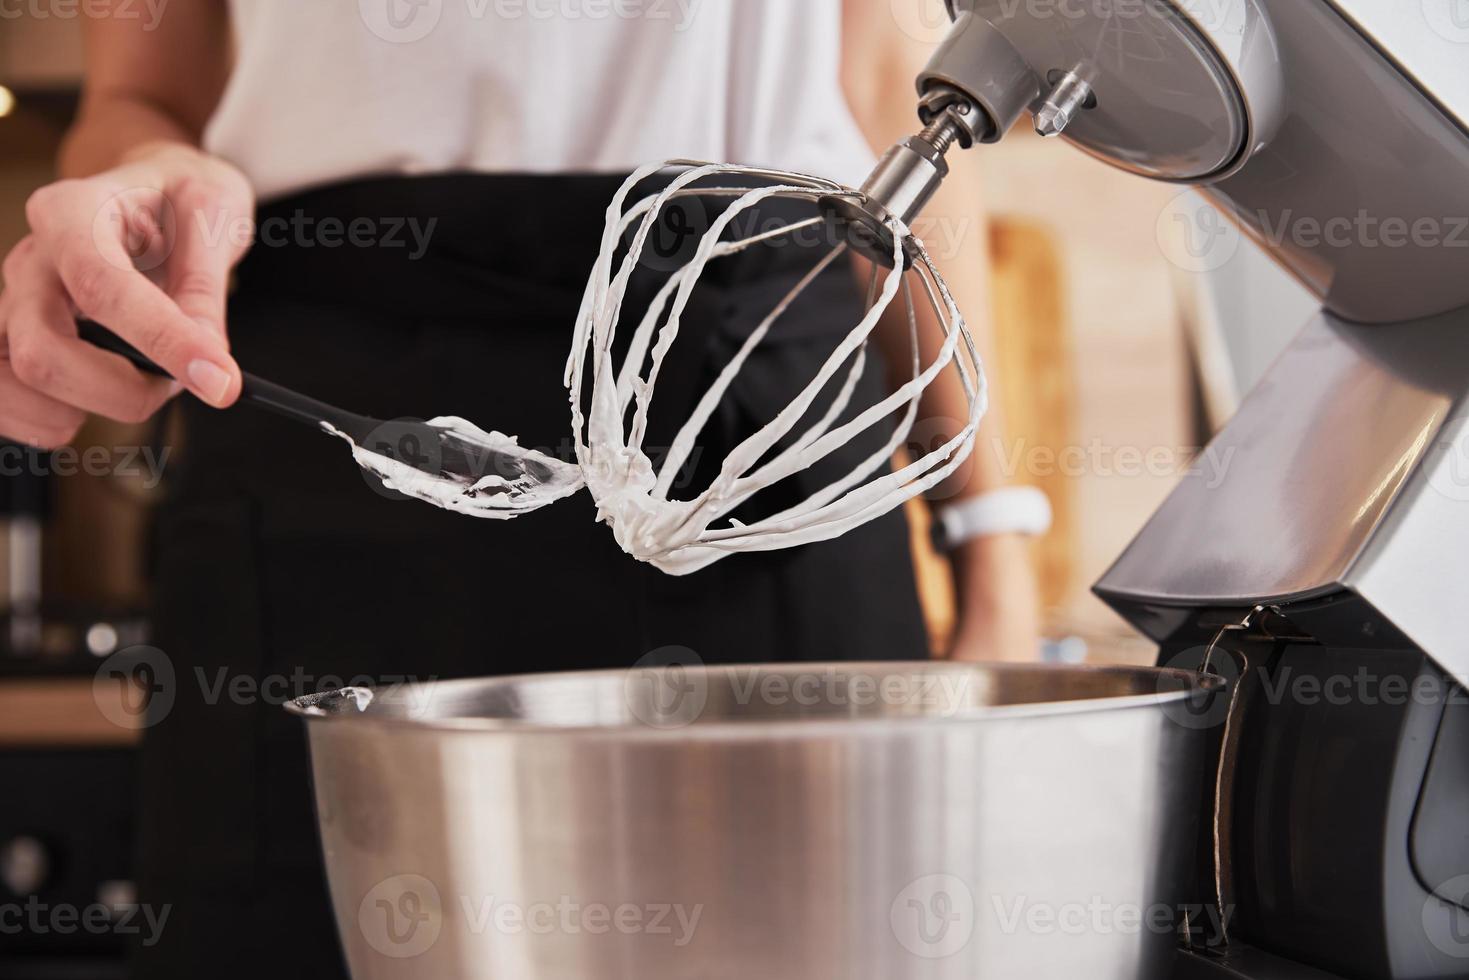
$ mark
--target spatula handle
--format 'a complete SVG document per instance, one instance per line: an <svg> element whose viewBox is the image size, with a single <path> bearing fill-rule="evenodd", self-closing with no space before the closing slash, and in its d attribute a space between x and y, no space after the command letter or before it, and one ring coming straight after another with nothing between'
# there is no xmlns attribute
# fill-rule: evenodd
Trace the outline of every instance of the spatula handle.
<svg viewBox="0 0 1469 980"><path fill-rule="evenodd" d="M356 439L376 427L374 421L316 400L290 389L243 372L241 398L254 405L319 429L324 422ZM162 377L172 377L166 371L122 338L105 327L93 321L78 321L79 336L93 345L123 357L144 372Z"/></svg>
<svg viewBox="0 0 1469 980"><path fill-rule="evenodd" d="M147 373L162 377L172 377L168 373L145 355L119 336L101 325L91 321L79 320L77 324L79 337L84 340L102 349L121 356L128 360L139 369Z"/></svg>

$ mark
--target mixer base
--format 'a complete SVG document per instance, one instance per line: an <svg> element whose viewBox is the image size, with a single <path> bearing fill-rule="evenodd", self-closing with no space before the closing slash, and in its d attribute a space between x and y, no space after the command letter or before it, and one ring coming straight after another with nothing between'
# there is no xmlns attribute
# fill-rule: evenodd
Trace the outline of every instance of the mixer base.
<svg viewBox="0 0 1469 980"><path fill-rule="evenodd" d="M1284 959L1251 947L1236 943L1231 945L1229 952L1221 956L1199 954L1180 950L1172 980L1342 980L1337 975L1328 973Z"/></svg>

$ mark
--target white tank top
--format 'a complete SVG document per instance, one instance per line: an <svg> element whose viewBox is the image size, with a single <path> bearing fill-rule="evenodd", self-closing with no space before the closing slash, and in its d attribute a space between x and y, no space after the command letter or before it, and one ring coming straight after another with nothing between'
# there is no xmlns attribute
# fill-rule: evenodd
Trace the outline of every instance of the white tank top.
<svg viewBox="0 0 1469 980"><path fill-rule="evenodd" d="M263 199L315 185L371 174L446 172L622 172L649 161L680 157L794 169L859 184L874 159L850 112L841 87L841 0L230 0L238 54L229 84L205 135L205 147L242 167Z"/></svg>

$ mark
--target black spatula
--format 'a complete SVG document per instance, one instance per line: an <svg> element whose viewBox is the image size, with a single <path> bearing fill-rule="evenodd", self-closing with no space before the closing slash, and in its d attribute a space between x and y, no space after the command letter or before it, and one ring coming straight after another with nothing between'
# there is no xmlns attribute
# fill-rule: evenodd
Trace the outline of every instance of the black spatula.
<svg viewBox="0 0 1469 980"><path fill-rule="evenodd" d="M458 432L413 419L388 421L349 412L248 373L243 373L241 401L308 425L321 432L343 436L374 455L409 465L414 469L469 491L490 476L502 477L508 493L551 484L564 485L568 475L557 468L570 465L527 450L505 451L475 441ZM79 335L93 345L120 355L145 372L164 377L172 377L133 346L103 326L92 321L78 321ZM494 487L474 492L494 493Z"/></svg>

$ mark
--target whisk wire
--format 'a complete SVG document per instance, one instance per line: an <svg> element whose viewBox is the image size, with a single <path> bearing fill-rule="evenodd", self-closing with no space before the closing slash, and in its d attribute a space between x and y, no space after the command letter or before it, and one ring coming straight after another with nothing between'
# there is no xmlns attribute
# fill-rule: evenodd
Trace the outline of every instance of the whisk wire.
<svg viewBox="0 0 1469 980"><path fill-rule="evenodd" d="M725 241L738 216L771 199L860 198L860 193L818 178L763 169L690 163L658 192L628 205L634 186L664 168L642 167L619 191L607 213L602 249L583 299L565 377L570 394L577 458L602 516L626 551L673 574L687 574L735 551L771 550L831 538L888 512L950 478L969 456L988 398L981 359L963 316L926 250L902 222L891 218L892 264L886 271L872 267L863 315L787 405L727 453L710 485L691 500L669 500L673 482L740 372L804 291L848 251L845 243L826 252L761 321L702 394L657 470L642 448L657 381L699 280L711 262L816 225L820 218L792 222ZM689 194L731 199L698 242L691 259L669 275L634 331L622 364L613 365L612 347L627 290L657 220L670 201ZM901 413L881 445L800 503L746 525L727 516L764 489L818 463L895 413ZM874 404L852 411L873 333L901 292L910 348L911 378ZM924 392L948 369L956 370L970 406L964 425L938 447L894 469L890 460L912 435ZM915 275L944 337L925 364L920 327L911 275ZM774 183L759 187L699 186L705 180L758 177ZM834 383L837 391L816 422L789 438ZM635 224L637 228L619 264L615 256ZM590 401L584 401L588 370L592 387Z"/></svg>

